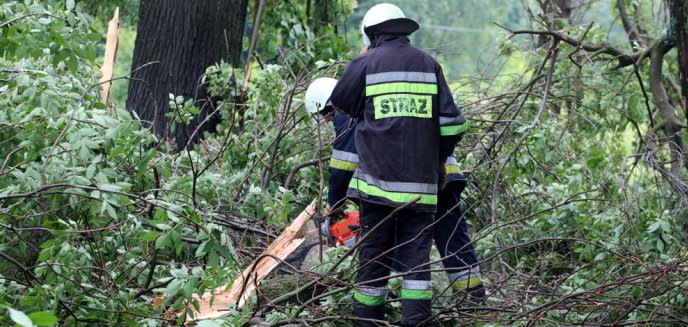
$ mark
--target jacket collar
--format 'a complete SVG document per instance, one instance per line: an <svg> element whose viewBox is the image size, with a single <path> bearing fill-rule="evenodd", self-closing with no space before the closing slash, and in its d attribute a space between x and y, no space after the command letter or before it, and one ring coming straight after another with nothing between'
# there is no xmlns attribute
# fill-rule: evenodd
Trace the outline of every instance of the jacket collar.
<svg viewBox="0 0 688 327"><path fill-rule="evenodd" d="M375 48L381 46L382 44L389 43L399 43L406 44L410 43L408 36L399 34L382 34L375 38L371 44L370 48Z"/></svg>

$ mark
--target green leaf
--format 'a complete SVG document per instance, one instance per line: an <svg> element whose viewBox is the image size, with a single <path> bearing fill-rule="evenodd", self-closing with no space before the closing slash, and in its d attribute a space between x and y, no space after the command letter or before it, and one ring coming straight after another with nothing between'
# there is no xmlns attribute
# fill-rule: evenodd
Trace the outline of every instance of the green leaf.
<svg viewBox="0 0 688 327"><path fill-rule="evenodd" d="M90 165L87 169L85 175L86 178L91 179L95 174L96 169L95 165Z"/></svg>
<svg viewBox="0 0 688 327"><path fill-rule="evenodd" d="M49 249L45 249L41 251L37 259L38 262L42 262L52 257L52 251Z"/></svg>
<svg viewBox="0 0 688 327"><path fill-rule="evenodd" d="M160 234L159 232L155 231L148 231L148 232L141 236L141 240L148 242L155 240Z"/></svg>
<svg viewBox="0 0 688 327"><path fill-rule="evenodd" d="M78 63L76 55L72 55L74 56L69 56L66 61L66 63L69 69L72 73L76 73L78 69Z"/></svg>
<svg viewBox="0 0 688 327"><path fill-rule="evenodd" d="M121 191L122 188L120 186L112 184L106 183L107 184L102 184L98 185L98 188L102 190L108 191L115 192Z"/></svg>
<svg viewBox="0 0 688 327"><path fill-rule="evenodd" d="M42 326L51 326L59 322L59 319L52 313L48 311L41 311L39 312L35 312L28 315L29 317L35 325Z"/></svg>
<svg viewBox="0 0 688 327"><path fill-rule="evenodd" d="M34 325L31 319L24 313L20 311L9 308L9 315L12 320L13 321L17 324L21 326L28 327L33 327Z"/></svg>
<svg viewBox="0 0 688 327"><path fill-rule="evenodd" d="M180 290L183 285L183 282L180 280L174 280L169 284L163 292L166 294L174 294Z"/></svg>
<svg viewBox="0 0 688 327"><path fill-rule="evenodd" d="M157 249L161 249L168 245L171 242L168 237L169 233L167 233L162 235L156 240L155 247Z"/></svg>
<svg viewBox="0 0 688 327"><path fill-rule="evenodd" d="M661 222L659 221L657 221L649 226L647 230L648 232L652 233L657 230L661 226Z"/></svg>
<svg viewBox="0 0 688 327"><path fill-rule="evenodd" d="M112 205L108 205L107 210L109 217L113 219L117 219L117 214L115 209Z"/></svg>
<svg viewBox="0 0 688 327"><path fill-rule="evenodd" d="M143 176L143 174L147 171L149 166L149 162L156 156L157 152L155 148L151 148L142 156L141 160L138 165L137 168L136 178L139 179Z"/></svg>
<svg viewBox="0 0 688 327"><path fill-rule="evenodd" d="M182 266L182 268L176 269L172 269L170 272L170 274L178 279L183 280L188 279L188 270L186 267Z"/></svg>
<svg viewBox="0 0 688 327"><path fill-rule="evenodd" d="M66 9L69 10L74 10L75 8L75 0L67 0L66 3Z"/></svg>
<svg viewBox="0 0 688 327"><path fill-rule="evenodd" d="M86 46L86 59L88 59L90 61L94 61L98 58L97 57L96 47L91 44L90 44Z"/></svg>
<svg viewBox="0 0 688 327"><path fill-rule="evenodd" d="M195 253L195 257L200 257L204 255L207 251L206 248L208 245L210 241L205 241L198 247L196 252Z"/></svg>

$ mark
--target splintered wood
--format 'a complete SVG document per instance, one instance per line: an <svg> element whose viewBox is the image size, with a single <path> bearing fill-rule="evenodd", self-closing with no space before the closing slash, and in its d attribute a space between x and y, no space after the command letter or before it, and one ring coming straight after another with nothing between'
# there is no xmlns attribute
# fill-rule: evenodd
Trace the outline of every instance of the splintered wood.
<svg viewBox="0 0 688 327"><path fill-rule="evenodd" d="M247 302L250 296L255 296L258 283L264 278L304 242L304 234L306 224L315 213L315 201L313 201L273 243L242 272L227 291L227 285L205 293L199 300L199 311L186 323L192 323L196 321L224 317L231 314L227 307L231 304L235 304L239 308L243 307Z"/></svg>
<svg viewBox="0 0 688 327"><path fill-rule="evenodd" d="M107 106L111 84L110 80L112 79L117 50L118 46L120 22L119 17L119 6L115 10L112 20L109 21L108 28L106 45L103 65L101 69L102 76L100 81L102 83L101 100Z"/></svg>

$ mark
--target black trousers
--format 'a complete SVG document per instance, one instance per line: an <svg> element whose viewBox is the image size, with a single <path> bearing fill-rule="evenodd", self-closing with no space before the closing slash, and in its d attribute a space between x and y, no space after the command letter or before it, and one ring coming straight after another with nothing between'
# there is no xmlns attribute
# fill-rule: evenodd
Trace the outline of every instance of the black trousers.
<svg viewBox="0 0 688 327"><path fill-rule="evenodd" d="M479 273L472 271L477 269L478 259L470 238L467 225L462 213L460 206L460 190L455 183L451 183L438 193L438 204L434 235L435 243L440 255L443 259L443 264L447 271L450 283L455 283L454 287L460 284L464 284L466 289L477 285L481 285ZM472 267L471 272L459 278L460 281L455 280L452 275L461 275L467 272Z"/></svg>
<svg viewBox="0 0 688 327"><path fill-rule="evenodd" d="M479 261L470 238L467 225L462 213L460 196L461 192L456 183L450 183L442 190L438 192L437 214L435 218L434 231L433 237L444 267L450 273L461 271L475 265ZM392 270L397 272L401 271L401 262L393 259Z"/></svg>
<svg viewBox="0 0 688 327"><path fill-rule="evenodd" d="M395 251L395 265L405 276L401 294L402 302L402 326L418 326L432 315L431 308L431 289L430 285L431 275L428 264L433 234L432 226L434 214L407 210L400 210L396 217L385 220L395 208L365 202L361 202L360 209L363 239L359 253L359 266L355 297L354 314L360 318L384 320L384 298L392 262L392 255ZM374 323L359 321L358 326L375 326Z"/></svg>

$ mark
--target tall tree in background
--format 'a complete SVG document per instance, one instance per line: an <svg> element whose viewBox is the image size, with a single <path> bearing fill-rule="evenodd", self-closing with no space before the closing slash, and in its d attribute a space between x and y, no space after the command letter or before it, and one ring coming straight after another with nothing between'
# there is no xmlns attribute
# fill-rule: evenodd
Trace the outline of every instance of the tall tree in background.
<svg viewBox="0 0 688 327"><path fill-rule="evenodd" d="M248 0L141 0L138 27L132 66L132 70L145 66L132 74L133 81L129 85L128 98L126 104L129 111L134 111L141 119L154 125L154 131L158 136L167 137L174 140L178 148L185 147L193 131L215 110L205 88L200 84L200 79L207 67L221 60L225 60L235 66L239 66L243 32ZM173 133L170 129L170 119L164 115L169 112L168 102L170 93L188 98L193 98L195 106L202 110L189 126L178 126ZM213 131L219 119L219 114L215 113L200 129L204 131ZM197 133L194 138L200 137L202 133Z"/></svg>
<svg viewBox="0 0 688 327"><path fill-rule="evenodd" d="M670 0L669 4L671 35L677 47L678 53L678 61L683 107L688 117L688 3L684 0Z"/></svg>

